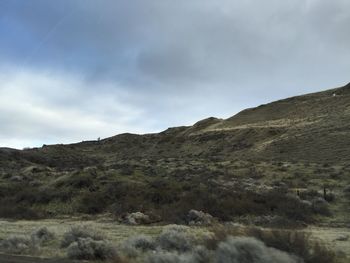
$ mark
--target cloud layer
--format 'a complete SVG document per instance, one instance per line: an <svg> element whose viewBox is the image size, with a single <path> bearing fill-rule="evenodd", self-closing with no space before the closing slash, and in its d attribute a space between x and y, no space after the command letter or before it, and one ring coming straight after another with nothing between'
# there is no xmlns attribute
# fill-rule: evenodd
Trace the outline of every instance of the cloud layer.
<svg viewBox="0 0 350 263"><path fill-rule="evenodd" d="M98 1L88 0L36 1L4 0L0 2L0 32L3 37L0 43L0 119L2 124L0 131L0 146L31 146L44 143L65 142L108 136L121 132L152 132L164 129L170 126L190 124L199 119L210 116L228 117L242 109L280 98L337 86L349 82L350 54L348 47L350 43L350 2L346 0L323 1L319 0L254 1L210 0L176 1L164 0Z"/></svg>

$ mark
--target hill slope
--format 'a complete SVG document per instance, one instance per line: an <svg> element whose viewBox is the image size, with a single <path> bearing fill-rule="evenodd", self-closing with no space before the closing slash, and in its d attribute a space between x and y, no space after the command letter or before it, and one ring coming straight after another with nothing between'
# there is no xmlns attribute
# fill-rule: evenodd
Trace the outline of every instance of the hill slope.
<svg viewBox="0 0 350 263"><path fill-rule="evenodd" d="M221 208L211 208L210 212L221 218L231 218L233 213L240 215L252 213L266 213L267 206L265 198L260 208L256 208L256 189L260 183L268 188L279 182L287 183L288 188L310 186L317 191L322 191L325 184L336 191L340 191L348 182L350 154L350 84L340 88L294 97L247 109L228 119L209 118L198 122L192 126L172 128L157 134L136 135L132 134L122 134L99 141L91 141L67 145L53 145L21 151L3 148L0 151L0 204L9 204L13 207L30 207L46 215L69 214L77 212L90 213L99 213L109 209L119 213L137 210L156 210L169 219L169 210L180 203L184 211L191 208L204 209L211 203ZM246 204L235 205L228 203L238 196L230 194L243 184L249 185L253 190L242 199ZM207 196L209 189L220 189L222 196L200 202L194 201L201 195ZM2 215L15 216L19 213L8 208ZM343 208L338 205L333 207L337 213ZM17 191L18 187L26 185L26 190ZM225 208L231 208L230 213L224 212ZM268 209L279 205L269 204ZM283 215L291 216L284 210Z"/></svg>
<svg viewBox="0 0 350 263"><path fill-rule="evenodd" d="M18 151L7 149L0 150L2 160L6 156L36 163L37 162L52 166L58 165L79 166L87 166L92 163L106 164L112 160L142 158L154 159L165 158L190 158L194 157L205 158L217 157L223 160L242 159L274 159L288 161L337 162L350 161L350 120L350 83L344 87L286 99L274 102L254 108L244 110L236 115L226 120L210 118L198 122L190 127L183 127L171 128L158 134L135 135L131 134L122 134L99 141L86 142L68 145L54 145L32 150ZM56 160L61 164L55 164Z"/></svg>

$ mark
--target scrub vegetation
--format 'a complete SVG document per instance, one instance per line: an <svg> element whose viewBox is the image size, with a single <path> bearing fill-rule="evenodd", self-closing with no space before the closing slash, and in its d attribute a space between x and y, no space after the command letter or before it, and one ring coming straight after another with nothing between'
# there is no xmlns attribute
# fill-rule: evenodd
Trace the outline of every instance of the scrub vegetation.
<svg viewBox="0 0 350 263"><path fill-rule="evenodd" d="M6 253L47 253L51 246L56 248L58 255L76 259L100 260L160 262L242 262L253 257L258 262L273 262L277 255L287 262L334 262L336 256L323 245L309 237L306 227L328 227L345 228L350 225L350 163L350 109L350 85L341 88L285 99L243 111L228 119L209 118L198 122L192 126L172 128L160 133L143 135L123 134L105 139L66 145L45 145L39 148L19 150L0 148L0 218L15 220L54 220L72 218L95 220L106 217L117 224L127 224L128 230L141 225L149 225L149 229L157 229L157 233L136 235L127 234L125 243L110 236L100 235L100 231L74 226L64 232L50 234L50 228L33 229L30 234L1 237L1 249ZM165 224L180 224L202 229L211 237L198 237L182 227L164 230L160 226ZM227 227L232 222L250 226L249 230L238 233ZM224 232L210 227L225 225ZM253 226L265 227L271 230L263 231ZM334 238L338 240L348 240L343 236ZM248 249L252 254L244 254Z"/></svg>

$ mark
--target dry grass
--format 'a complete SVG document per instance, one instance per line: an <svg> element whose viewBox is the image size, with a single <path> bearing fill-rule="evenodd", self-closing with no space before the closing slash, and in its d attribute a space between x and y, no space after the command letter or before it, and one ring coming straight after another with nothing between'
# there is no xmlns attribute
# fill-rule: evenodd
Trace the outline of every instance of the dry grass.
<svg viewBox="0 0 350 263"><path fill-rule="evenodd" d="M120 244L125 240L133 236L144 235L152 237L157 237L163 230L165 226L133 226L121 225L108 219L90 220L85 221L76 219L65 220L63 219L49 219L51 220L29 221L0 221L0 240L12 235L27 236L35 230L45 225L49 231L55 233L56 239L52 241L46 246L40 247L39 255L43 257L66 257L66 250L60 248L60 243L65 233L74 226L84 225L97 230L106 237L107 240L116 245ZM193 236L199 240L205 238L210 240L213 236L210 232L215 232L217 240L222 240L228 235L238 236L247 235L259 238L271 246L279 246L278 248L284 250L298 250L302 252L303 242L306 239L313 241L317 241L321 240L336 251L340 251L350 257L350 241L334 241L339 234L350 233L349 229L323 228L316 228L318 227L309 228L302 232L302 235L294 237L288 231L282 232L274 232L270 230L262 232L241 226L231 227L233 226L219 226L215 228L209 228L195 227L190 229ZM284 242L287 240L300 237L299 241ZM287 245L299 244L301 247L289 248ZM283 240L284 247L280 247L279 240ZM211 246L215 247L215 242L212 242ZM307 261L311 263L316 261Z"/></svg>

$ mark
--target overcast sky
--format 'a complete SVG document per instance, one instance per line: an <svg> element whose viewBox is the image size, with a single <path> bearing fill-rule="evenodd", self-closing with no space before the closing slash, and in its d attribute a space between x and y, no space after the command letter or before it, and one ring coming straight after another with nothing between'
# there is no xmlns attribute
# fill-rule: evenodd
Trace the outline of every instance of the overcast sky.
<svg viewBox="0 0 350 263"><path fill-rule="evenodd" d="M228 118L243 109L286 97L340 86L350 81L350 0L243 0L58 0L0 0L0 147L12 147L19 148L55 143L66 143L106 137L125 132L142 133L157 132L173 126L188 125L210 116Z"/></svg>

